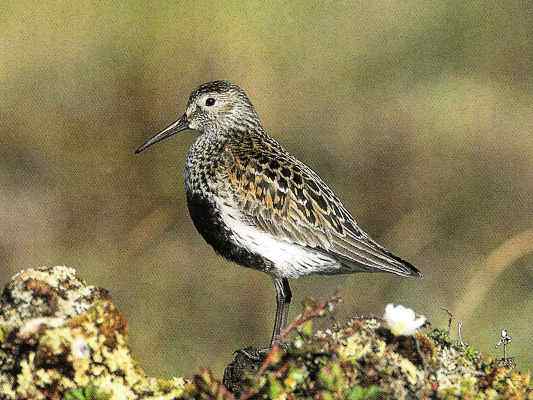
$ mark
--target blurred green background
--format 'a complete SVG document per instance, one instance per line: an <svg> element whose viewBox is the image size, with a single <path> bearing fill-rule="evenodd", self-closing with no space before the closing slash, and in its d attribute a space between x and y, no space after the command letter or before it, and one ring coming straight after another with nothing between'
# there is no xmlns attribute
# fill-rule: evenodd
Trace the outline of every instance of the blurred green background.
<svg viewBox="0 0 533 400"><path fill-rule="evenodd" d="M212 367L219 376L236 348L268 343L274 315L274 290L269 276L232 265L218 257L196 232L187 214L182 174L187 148L195 138L193 131L158 145L139 156L132 155L136 147L183 112L190 91L198 84L215 79L230 79L247 90L269 132L325 178L368 232L423 271L426 279L416 281L383 274L309 278L293 281L294 317L304 296L323 298L339 289L345 300L338 318L359 313L381 315L387 302L402 303L429 317L434 326L446 326L445 306L464 322L465 340L496 356L500 329L506 327L513 338L509 351L524 370L533 363L533 105L533 11L527 2L376 1L362 2L141 2L57 2L3 1L0 7L0 285L21 268L55 264L75 266L87 281L107 288L128 318L133 351L150 374L190 374L201 366Z"/></svg>

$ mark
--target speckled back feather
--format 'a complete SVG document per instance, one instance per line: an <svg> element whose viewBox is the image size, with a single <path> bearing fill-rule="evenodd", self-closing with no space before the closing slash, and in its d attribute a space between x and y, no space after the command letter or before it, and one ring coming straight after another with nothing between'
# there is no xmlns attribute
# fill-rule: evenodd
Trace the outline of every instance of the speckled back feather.
<svg viewBox="0 0 533 400"><path fill-rule="evenodd" d="M273 139L261 133L249 135L237 141L229 141L224 148L226 156L229 160L225 173L227 178L222 181L227 182L226 190L247 218L247 222L268 233L298 245L321 251L337 259L343 268L336 271L329 269L323 273L348 273L357 271L374 272L389 272L406 276L420 274L411 264L393 255L375 242L358 226L354 219L328 185L309 167L284 150L282 146Z"/></svg>

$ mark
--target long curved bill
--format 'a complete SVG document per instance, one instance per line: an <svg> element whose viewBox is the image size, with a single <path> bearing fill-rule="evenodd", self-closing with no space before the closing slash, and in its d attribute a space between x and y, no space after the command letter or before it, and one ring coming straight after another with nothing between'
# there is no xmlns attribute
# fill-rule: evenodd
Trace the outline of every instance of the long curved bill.
<svg viewBox="0 0 533 400"><path fill-rule="evenodd" d="M184 130L189 128L189 123L185 114L183 116L166 128L148 140L135 151L135 155L143 151L154 144L172 136L177 133Z"/></svg>

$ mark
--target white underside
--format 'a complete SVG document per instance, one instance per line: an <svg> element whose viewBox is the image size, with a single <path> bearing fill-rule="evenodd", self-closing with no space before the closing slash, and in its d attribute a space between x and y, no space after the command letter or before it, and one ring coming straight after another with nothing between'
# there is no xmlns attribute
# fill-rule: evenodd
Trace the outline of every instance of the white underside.
<svg viewBox="0 0 533 400"><path fill-rule="evenodd" d="M216 201L222 219L227 226L234 234L232 239L237 245L245 248L252 253L257 254L271 261L273 265L273 269L268 271L277 277L288 278L295 278L306 275L316 273L324 273L341 268L336 260L315 250L294 244L282 239L277 238L270 234L262 231L253 226L246 224L246 219L237 208L228 206L221 199Z"/></svg>

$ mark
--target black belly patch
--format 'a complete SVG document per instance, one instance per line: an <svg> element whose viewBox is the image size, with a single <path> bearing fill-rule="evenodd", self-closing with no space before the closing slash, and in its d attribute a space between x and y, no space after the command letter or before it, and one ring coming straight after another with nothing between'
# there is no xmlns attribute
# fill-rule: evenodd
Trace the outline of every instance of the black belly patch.
<svg viewBox="0 0 533 400"><path fill-rule="evenodd" d="M251 252L244 248L236 245L232 239L232 232L223 222L215 205L200 195L187 193L187 200L189 212L196 229L202 236L213 248L220 255L229 260L237 263L243 266L263 271L271 269L272 265L270 261L265 259L259 255Z"/></svg>

